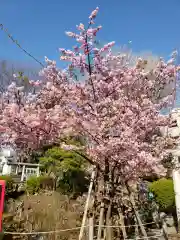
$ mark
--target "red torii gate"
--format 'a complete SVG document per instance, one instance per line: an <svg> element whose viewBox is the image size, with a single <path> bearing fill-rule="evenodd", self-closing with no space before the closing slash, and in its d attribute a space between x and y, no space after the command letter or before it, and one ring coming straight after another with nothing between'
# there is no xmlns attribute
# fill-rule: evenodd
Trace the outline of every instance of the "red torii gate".
<svg viewBox="0 0 180 240"><path fill-rule="evenodd" d="M4 180L0 180L0 232L2 232L2 219L3 215L4 205L5 191L5 181Z"/></svg>

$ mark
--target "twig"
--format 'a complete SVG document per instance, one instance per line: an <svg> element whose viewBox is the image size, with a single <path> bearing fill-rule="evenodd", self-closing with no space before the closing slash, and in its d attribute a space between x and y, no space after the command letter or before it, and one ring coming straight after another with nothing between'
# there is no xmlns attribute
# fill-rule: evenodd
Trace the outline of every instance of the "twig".
<svg viewBox="0 0 180 240"><path fill-rule="evenodd" d="M89 76L92 87L94 100L96 103L96 97L94 84L92 78L92 72L90 59L90 55L88 43L87 29L86 31L86 39L85 37L86 47L88 59L86 60L88 60L88 64ZM91 24L89 24L88 28L87 28L88 30Z"/></svg>
<svg viewBox="0 0 180 240"><path fill-rule="evenodd" d="M5 33L12 42L16 44L16 46L17 46L27 55L43 67L44 67L43 63L42 63L37 59L30 53L26 50L19 44L17 40L15 40L13 36L10 34L9 33L7 29L5 28L4 28L3 24L0 24L0 26L1 30Z"/></svg>

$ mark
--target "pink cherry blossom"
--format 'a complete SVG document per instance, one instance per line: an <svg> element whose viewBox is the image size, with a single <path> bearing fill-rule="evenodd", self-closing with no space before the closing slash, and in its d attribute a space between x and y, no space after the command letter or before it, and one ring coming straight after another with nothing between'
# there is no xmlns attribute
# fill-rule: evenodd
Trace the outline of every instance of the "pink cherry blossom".
<svg viewBox="0 0 180 240"><path fill-rule="evenodd" d="M78 30L82 31L86 31L85 30L84 24L80 23L80 24L76 26Z"/></svg>
<svg viewBox="0 0 180 240"><path fill-rule="evenodd" d="M70 37L75 37L76 35L74 33L68 31L67 30L66 35Z"/></svg>
<svg viewBox="0 0 180 240"><path fill-rule="evenodd" d="M90 19L94 19L96 17L99 10L98 6L94 11L93 10L89 17Z"/></svg>

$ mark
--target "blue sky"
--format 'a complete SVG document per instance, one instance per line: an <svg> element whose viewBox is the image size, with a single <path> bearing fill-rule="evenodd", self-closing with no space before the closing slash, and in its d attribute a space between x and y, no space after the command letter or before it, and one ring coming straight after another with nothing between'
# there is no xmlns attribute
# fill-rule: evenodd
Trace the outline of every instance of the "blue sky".
<svg viewBox="0 0 180 240"><path fill-rule="evenodd" d="M116 41L117 46L125 44L130 40L132 41L132 48L134 52L151 51L155 54L163 56L168 56L173 49L180 47L180 16L179 12L180 8L180 1L178 0L114 0L93 0L89 1L83 0L53 0L49 1L45 0L32 0L28 1L22 0L1 0L0 13L0 21L21 44L26 49L43 62L45 55L52 59L59 61L58 47L64 47L69 48L74 44L73 40L66 37L64 33L67 30L74 30L76 24L82 22L87 23L89 14L97 5L101 8L97 19L97 23L102 25L103 27L99 36L99 40L103 41ZM0 31L0 59L5 59L14 61L25 62L29 64L36 64L23 53Z"/></svg>

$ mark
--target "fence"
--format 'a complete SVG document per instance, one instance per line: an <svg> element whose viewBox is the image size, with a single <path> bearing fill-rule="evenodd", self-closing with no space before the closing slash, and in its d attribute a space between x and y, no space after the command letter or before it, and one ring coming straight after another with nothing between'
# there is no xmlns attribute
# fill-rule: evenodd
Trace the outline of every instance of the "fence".
<svg viewBox="0 0 180 240"><path fill-rule="evenodd" d="M65 234L68 232L73 232L77 231L77 234L74 234L77 236L81 228L82 227L74 227L76 228L62 229L51 231L27 232L10 232L4 231L3 233L4 235L23 236L36 236L37 239L39 239L38 236L42 239L46 238L47 239L51 239L52 234L53 235L53 239L55 239L61 234ZM84 225L85 230L84 233L83 240L93 240L94 238L94 230L100 226L98 225L94 225L93 227L93 223L90 218L89 225ZM159 233L161 234L151 235L153 236L143 237L128 238L125 240L132 240L137 239L135 240L152 239L158 239L161 237L163 237L163 233ZM105 229L112 228L116 228L120 229L124 228L135 227L139 225L133 225L121 226L115 225L110 226L102 225L101 227ZM154 222L150 222L152 223L146 223L142 225L147 225L154 224ZM72 236L69 238L66 239L77 239L77 237L73 238ZM176 238L169 238L174 240ZM72 234L73 236L73 233Z"/></svg>

